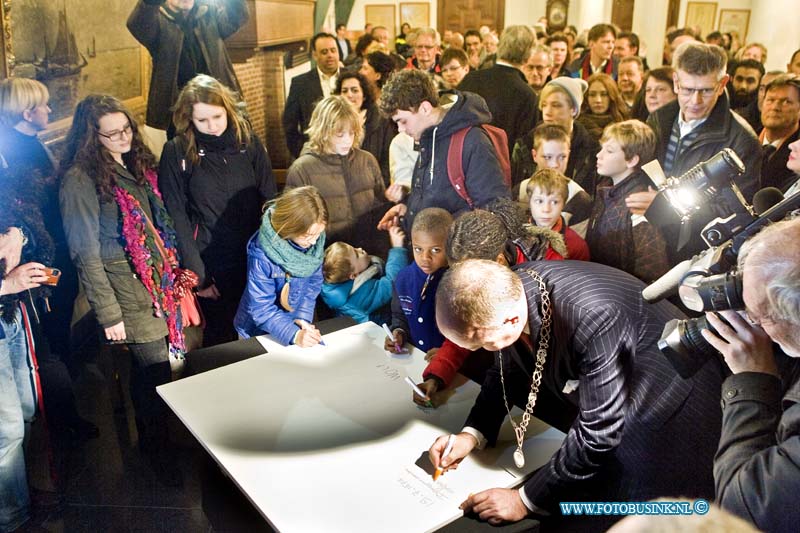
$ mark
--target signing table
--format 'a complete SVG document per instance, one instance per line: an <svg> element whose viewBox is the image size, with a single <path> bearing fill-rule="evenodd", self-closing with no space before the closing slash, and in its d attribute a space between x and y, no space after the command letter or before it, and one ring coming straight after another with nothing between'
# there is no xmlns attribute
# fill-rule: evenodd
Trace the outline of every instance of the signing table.
<svg viewBox="0 0 800 533"><path fill-rule="evenodd" d="M261 355L158 387L158 392L206 450L275 529L286 532L433 531L463 516L458 506L468 495L488 488L516 486L537 467L545 463L561 444L564 434L537 421L531 423L525 445L526 466L521 471L512 464L513 433L507 421L497 447L473 453L456 469L433 481L427 450L437 436L459 431L480 389L471 381L457 388L446 404L434 410L418 408L411 400L411 390L404 380L407 375L419 383L425 365L424 354L416 350L406 356L392 356L383 350L385 332L372 322L349 327L323 336L326 345L312 348L283 347L267 339L260 339Z"/></svg>

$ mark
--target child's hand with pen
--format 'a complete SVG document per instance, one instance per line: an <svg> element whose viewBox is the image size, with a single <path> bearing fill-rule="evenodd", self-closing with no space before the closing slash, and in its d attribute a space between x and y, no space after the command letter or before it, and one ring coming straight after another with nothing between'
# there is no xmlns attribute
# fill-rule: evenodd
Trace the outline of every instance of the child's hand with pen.
<svg viewBox="0 0 800 533"><path fill-rule="evenodd" d="M322 336L319 330L313 325L303 320L298 319L293 322L301 329L296 334L294 340L294 344L304 348L312 347L322 342Z"/></svg>
<svg viewBox="0 0 800 533"><path fill-rule="evenodd" d="M422 397L415 391L412 397L413 401L418 405L425 407L438 407L440 403L436 401L435 393L439 390L439 383L435 378L430 378L416 385L418 390L424 393Z"/></svg>
<svg viewBox="0 0 800 533"><path fill-rule="evenodd" d="M404 354L409 351L405 348L406 337L405 332L401 329L388 330L388 325L385 329L387 334L384 344L384 349L389 352L395 354Z"/></svg>

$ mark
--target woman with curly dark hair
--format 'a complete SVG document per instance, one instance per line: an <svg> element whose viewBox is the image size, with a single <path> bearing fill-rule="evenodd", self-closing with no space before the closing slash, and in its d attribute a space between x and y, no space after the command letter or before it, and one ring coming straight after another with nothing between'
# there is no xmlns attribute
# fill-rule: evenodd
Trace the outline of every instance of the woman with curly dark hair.
<svg viewBox="0 0 800 533"><path fill-rule="evenodd" d="M369 81L373 83L376 89L375 94L375 101L379 100L382 87L383 87L395 70L396 66L395 60L389 55L380 51L376 51L368 54L362 64L359 73L366 77Z"/></svg>
<svg viewBox="0 0 800 533"><path fill-rule="evenodd" d="M59 197L67 243L84 291L108 343L126 343L133 360L130 386L141 450L148 454L160 479L167 484L179 484L179 473L168 455L164 404L154 388L170 380L170 354L180 358L185 348L177 293L180 276L174 230L157 186L155 158L143 141L137 121L118 99L107 95L90 95L78 104L68 136L61 166L63 173Z"/></svg>
<svg viewBox="0 0 800 533"><path fill-rule="evenodd" d="M589 132L598 142L607 124L621 122L628 119L627 107L613 78L603 73L591 74L587 81L588 87L581 114L577 119Z"/></svg>
<svg viewBox="0 0 800 533"><path fill-rule="evenodd" d="M360 148L374 155L379 164L385 187L390 186L389 151L392 139L398 134L396 124L391 120L382 116L377 108L374 87L365 76L357 72L342 72L338 78L334 94L341 95L349 102L361 118L364 129L364 135Z"/></svg>
<svg viewBox="0 0 800 533"><path fill-rule="evenodd" d="M259 227L264 203L276 196L276 186L268 153L247 120L244 103L237 94L214 78L199 74L183 88L174 107L173 121L177 135L164 146L159 167L159 183L169 212L175 223L179 249L187 267L198 274L200 303L206 318L203 345L208 346L237 340L233 322L246 283L247 273L247 242Z"/></svg>

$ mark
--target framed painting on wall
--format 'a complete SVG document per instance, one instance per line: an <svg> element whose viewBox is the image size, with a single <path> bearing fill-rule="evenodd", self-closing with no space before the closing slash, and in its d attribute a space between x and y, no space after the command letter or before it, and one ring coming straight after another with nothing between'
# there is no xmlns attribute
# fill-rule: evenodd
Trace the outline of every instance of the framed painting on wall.
<svg viewBox="0 0 800 533"><path fill-rule="evenodd" d="M395 8L395 4L375 4L373 5L365 5L365 22L373 24L373 27L378 26L385 26L389 31L389 42L391 47L397 32Z"/></svg>
<svg viewBox="0 0 800 533"><path fill-rule="evenodd" d="M0 4L3 38L2 59L3 77L15 76L37 79L47 86L50 94L51 126L47 132L60 131L63 136L71 124L71 118L77 103L91 93L105 93L119 97L137 116L144 111L147 80L149 73L149 55L127 30L126 21L133 7L129 0L105 0L103 11L83 0L4 0Z"/></svg>
<svg viewBox="0 0 800 533"><path fill-rule="evenodd" d="M738 33L741 43L747 42L747 36L749 25L750 10L726 9L721 9L720 13L718 31L725 33L734 31Z"/></svg>
<svg viewBox="0 0 800 533"><path fill-rule="evenodd" d="M716 18L717 2L688 2L686 12L685 27L699 27L703 38L714 30Z"/></svg>
<svg viewBox="0 0 800 533"><path fill-rule="evenodd" d="M418 2L402 2L399 4L400 14L400 19L401 23L409 23L412 28L430 27L430 6L428 3Z"/></svg>

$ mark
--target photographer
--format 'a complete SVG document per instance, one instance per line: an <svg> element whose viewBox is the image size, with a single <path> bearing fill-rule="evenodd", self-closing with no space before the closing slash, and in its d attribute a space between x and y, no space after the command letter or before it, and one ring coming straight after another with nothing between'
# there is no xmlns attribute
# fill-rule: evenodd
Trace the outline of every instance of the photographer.
<svg viewBox="0 0 800 533"><path fill-rule="evenodd" d="M722 354L733 374L722 385L723 425L714 467L717 500L722 507L753 522L758 528L767 531L794 531L800 517L795 502L800 483L800 365L782 354L774 355L772 342L777 343L786 356L800 358L800 218L770 225L743 246L738 258L742 279L746 319L731 310L720 313L728 324L712 313L707 313L708 321L719 334L702 331L703 337Z"/></svg>
<svg viewBox="0 0 800 533"><path fill-rule="evenodd" d="M241 92L224 40L232 35L246 23L249 15L247 4L244 0L234 0L223 2L216 0L139 0L128 18L127 27L136 40L149 50L153 63L145 124L154 128L165 130L172 126L170 109L184 85L198 74L209 74L231 89Z"/></svg>

